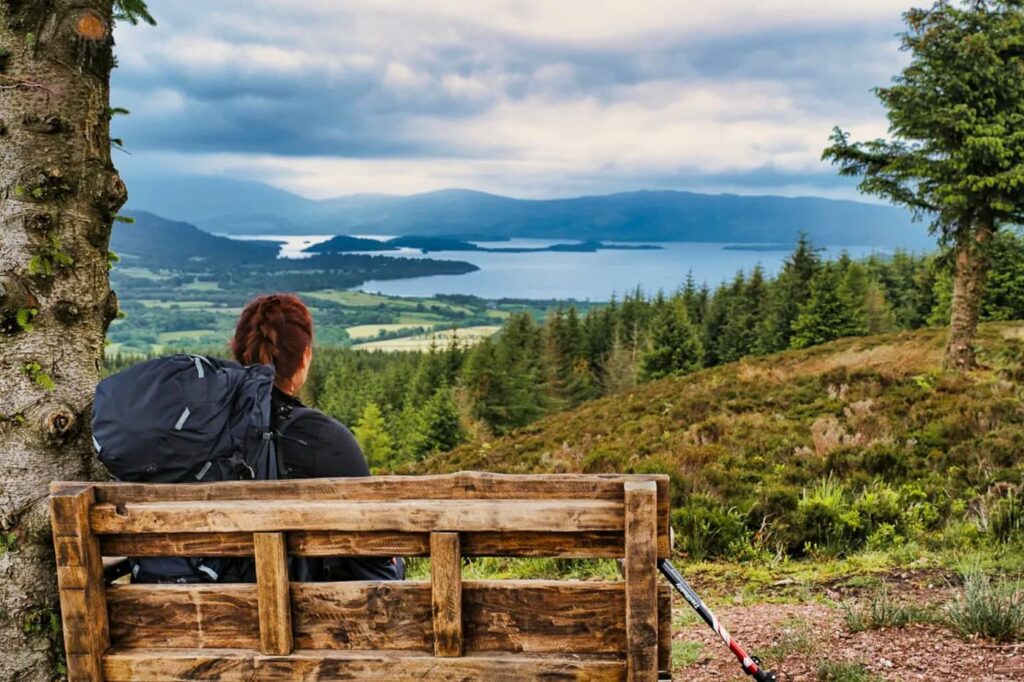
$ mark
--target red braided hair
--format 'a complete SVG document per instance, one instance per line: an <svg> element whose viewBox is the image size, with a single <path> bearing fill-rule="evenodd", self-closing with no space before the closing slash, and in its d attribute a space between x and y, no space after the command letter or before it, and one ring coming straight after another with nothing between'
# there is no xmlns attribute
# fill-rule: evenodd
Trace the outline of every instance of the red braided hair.
<svg viewBox="0 0 1024 682"><path fill-rule="evenodd" d="M269 364L275 367L279 382L293 377L302 366L306 350L313 344L313 321L309 310L295 294L273 294L255 298L246 305L239 318L230 346L235 359L242 364Z"/></svg>

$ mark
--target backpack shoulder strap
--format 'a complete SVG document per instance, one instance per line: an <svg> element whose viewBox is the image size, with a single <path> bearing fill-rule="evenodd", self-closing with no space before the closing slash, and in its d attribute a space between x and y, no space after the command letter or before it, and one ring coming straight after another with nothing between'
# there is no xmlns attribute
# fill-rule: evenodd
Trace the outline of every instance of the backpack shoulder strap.
<svg viewBox="0 0 1024 682"><path fill-rule="evenodd" d="M287 429L308 409L273 399L272 404L273 414L271 435L273 439L274 450L281 478L289 478L289 471L285 464L281 446L281 442L286 440L304 447L309 445L306 441L296 437L287 435Z"/></svg>

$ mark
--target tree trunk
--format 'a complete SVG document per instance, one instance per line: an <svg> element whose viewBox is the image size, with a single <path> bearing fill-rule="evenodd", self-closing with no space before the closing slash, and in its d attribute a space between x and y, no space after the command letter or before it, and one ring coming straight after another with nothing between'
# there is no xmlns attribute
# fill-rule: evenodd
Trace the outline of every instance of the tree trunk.
<svg viewBox="0 0 1024 682"><path fill-rule="evenodd" d="M125 188L111 162L109 131L109 77L112 66L112 0L0 0L0 369L0 680L46 680L60 676L63 668L52 548L46 502L49 481L93 478L97 473L88 426L94 388L99 376L106 328L117 311L117 300L108 287L108 246L113 216L126 199Z"/></svg>
<svg viewBox="0 0 1024 682"><path fill-rule="evenodd" d="M987 246L992 236L992 227L980 223L970 235L964 237L957 243L955 276L951 310L950 332L946 353L946 365L953 369L964 371L976 368L974 343L979 320L988 266Z"/></svg>

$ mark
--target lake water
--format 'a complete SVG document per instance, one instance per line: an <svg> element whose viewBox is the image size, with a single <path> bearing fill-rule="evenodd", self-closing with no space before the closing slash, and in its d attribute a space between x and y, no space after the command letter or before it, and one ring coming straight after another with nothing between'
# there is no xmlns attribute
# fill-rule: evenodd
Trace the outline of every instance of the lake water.
<svg viewBox="0 0 1024 682"><path fill-rule="evenodd" d="M398 280L370 281L357 288L362 291L397 296L429 297L439 294L468 294L486 298L568 299L604 301L640 286L645 292L672 291L681 286L690 270L698 283L706 282L712 287L733 277L738 269L749 271L759 263L768 274L776 274L791 251L790 247L770 251L725 249L728 244L687 242L653 243L663 248L659 250L606 250L589 253L542 252L536 253L436 252L425 254L408 248L379 255L466 261L477 265L481 270L463 275L442 275ZM283 242L281 257L306 257L300 251L312 244L326 241L331 236L270 236L248 237L229 235L241 239L256 238ZM563 240L515 239L501 242L474 242L482 246L533 248L568 242ZM855 258L888 251L870 246L823 247L822 257L837 258L844 248ZM381 235L353 235L386 239Z"/></svg>

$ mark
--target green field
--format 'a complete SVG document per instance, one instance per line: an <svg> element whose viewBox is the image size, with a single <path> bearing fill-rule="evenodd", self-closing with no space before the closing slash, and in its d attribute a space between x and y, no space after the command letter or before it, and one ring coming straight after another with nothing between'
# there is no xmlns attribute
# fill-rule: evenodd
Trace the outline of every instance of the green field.
<svg viewBox="0 0 1024 682"><path fill-rule="evenodd" d="M353 348L361 350L393 352L404 351L427 351L433 346L446 347L456 338L462 346L470 346L500 331L500 326L476 326L463 329L439 331L402 338L355 344Z"/></svg>
<svg viewBox="0 0 1024 682"><path fill-rule="evenodd" d="M362 341L376 339L380 333L397 332L409 329L418 329L425 325L416 323L394 324L360 325L350 327L345 330L353 341Z"/></svg>
<svg viewBox="0 0 1024 682"><path fill-rule="evenodd" d="M432 343L447 344L448 335L431 336L434 330L459 329L458 338L468 346L496 332L501 323L513 312L529 312L538 317L544 316L551 304L547 302L494 302L468 297L415 298L393 297L337 288L300 291L315 320L317 345L329 347L356 347L369 350L428 350ZM183 271L117 266L112 273L113 284L118 293L125 317L114 321L109 332L108 355L182 351L197 347L220 346L228 339L247 299L230 289Z"/></svg>

